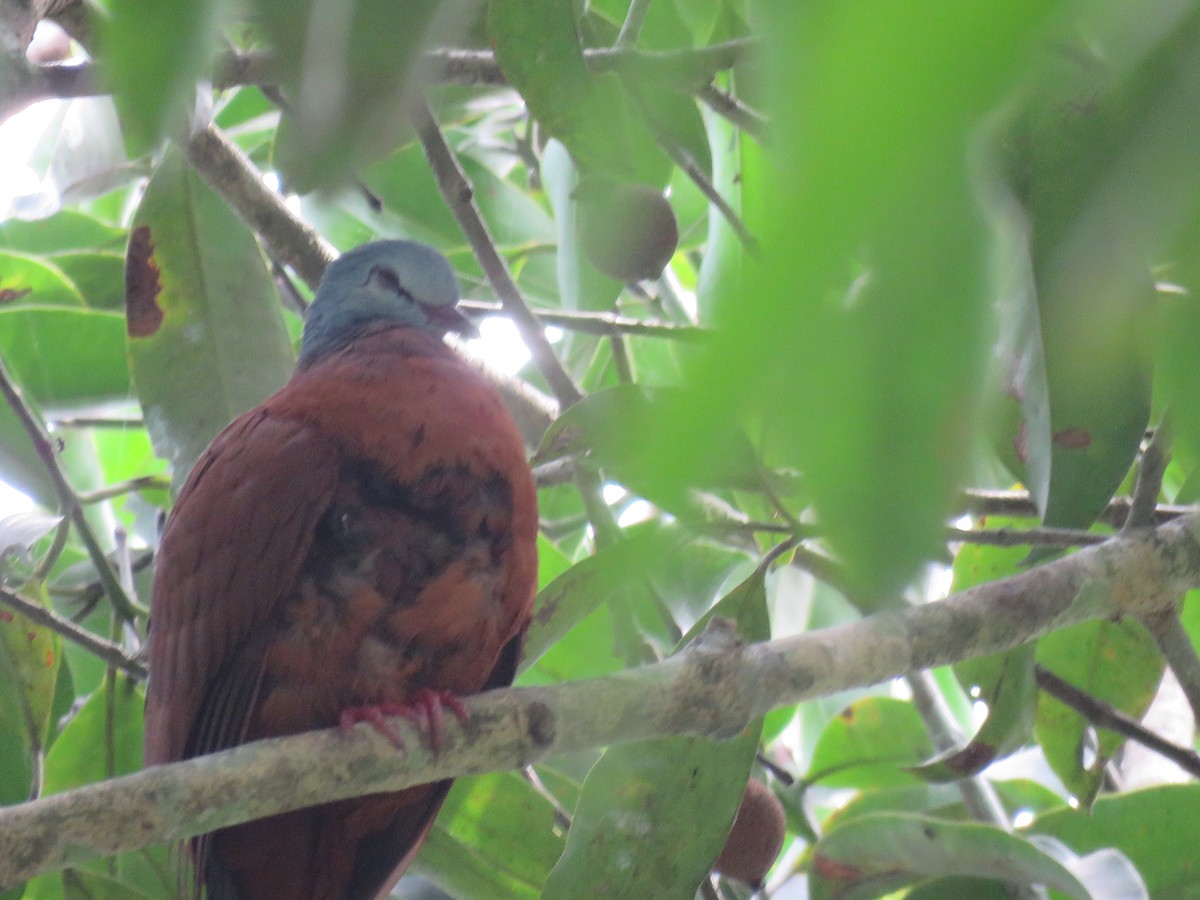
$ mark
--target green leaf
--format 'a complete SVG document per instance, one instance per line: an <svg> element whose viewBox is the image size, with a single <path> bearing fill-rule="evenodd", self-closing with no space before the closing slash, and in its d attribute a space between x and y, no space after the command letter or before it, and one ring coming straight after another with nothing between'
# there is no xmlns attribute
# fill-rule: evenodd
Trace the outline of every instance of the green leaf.
<svg viewBox="0 0 1200 900"><path fill-rule="evenodd" d="M84 301L77 288L63 271L50 262L20 253L5 252L0 254L0 303L9 304L83 306Z"/></svg>
<svg viewBox="0 0 1200 900"><path fill-rule="evenodd" d="M880 813L860 817L828 832L814 847L809 887L813 900L879 897L929 875L961 875L982 876L1025 885L1042 884L1083 900L1092 898L1087 889L1068 869L1024 839L995 828L973 823L954 823L899 813Z"/></svg>
<svg viewBox="0 0 1200 900"><path fill-rule="evenodd" d="M106 6L110 15L99 20L100 59L121 115L132 155L139 155L151 149L170 129L184 123L198 84L214 48L220 3L203 0L182 0L172 6L171 15L162 15L162 8L153 0L111 0Z"/></svg>
<svg viewBox="0 0 1200 900"><path fill-rule="evenodd" d="M26 800L41 786L31 783L33 757L45 751L61 656L61 638L50 630L35 624L22 615L5 606L0 608L0 804L9 804ZM22 592L24 596L45 603L45 596L40 585L30 582Z"/></svg>
<svg viewBox="0 0 1200 900"><path fill-rule="evenodd" d="M659 653L670 652L682 630L690 627L709 610L722 583L745 558L740 554L691 536L682 529L648 522L622 530L622 540L580 561L551 582L538 595L521 666L543 680L556 671L555 681L567 676L555 666L571 657L560 652L559 642L602 605L608 608L610 628L602 628L597 620L590 623L591 633L602 645L605 659L611 652L635 662L644 659L648 647ZM557 657L558 663L535 664L549 650ZM577 665L571 664L572 677L581 677Z"/></svg>
<svg viewBox="0 0 1200 900"><path fill-rule="evenodd" d="M276 134L273 162L290 189L303 193L348 179L357 167L389 154L410 135L410 103L429 73L422 57L423 49L454 44L476 6L466 0L420 0L399 4L384 0L362 0L333 7L311 0L255 0L252 6L273 42L289 107Z"/></svg>
<svg viewBox="0 0 1200 900"><path fill-rule="evenodd" d="M509 83L516 88L538 122L567 148L583 173L604 172L622 180L640 181L662 187L670 170L670 163L658 148L642 118L634 110L619 78L611 73L597 75L589 71L584 62L571 4L557 0L492 0L488 8L488 33L498 61Z"/></svg>
<svg viewBox="0 0 1200 900"><path fill-rule="evenodd" d="M104 251L79 251L54 254L50 259L73 283L88 307L109 310L122 310L124 301L122 287L124 276L124 259L119 253Z"/></svg>
<svg viewBox="0 0 1200 900"><path fill-rule="evenodd" d="M49 217L35 220L10 219L0 223L0 248L30 254L40 254L84 250L117 249L125 239L125 231L77 210L65 209Z"/></svg>
<svg viewBox="0 0 1200 900"><path fill-rule="evenodd" d="M1192 850L1200 823L1200 784L1181 784L1161 786L1099 798L1090 810L1063 808L1040 815L1031 828L1033 832L1058 837L1080 854L1112 847L1118 849L1135 865L1154 900L1184 900L1196 897L1196 887L1200 882L1200 864Z"/></svg>
<svg viewBox="0 0 1200 900"><path fill-rule="evenodd" d="M683 518L705 520L704 506L694 492L702 490L732 490L763 491L767 478L748 441L740 434L730 435L728 452L699 476L702 480L686 485L661 477L661 464L652 447L635 437L651 429L676 392L669 390L652 390L636 384L626 384L594 392L569 408L550 426L534 459L542 463L577 454L584 455L589 463L603 469L606 475L666 510Z"/></svg>
<svg viewBox="0 0 1200 900"><path fill-rule="evenodd" d="M629 531L625 539L579 561L540 591L535 603L535 612L529 628L520 669L528 669L565 634L602 604L616 605L614 598L628 593L643 591L650 571L669 553L676 553L686 546L685 536L680 531L647 525Z"/></svg>
<svg viewBox="0 0 1200 900"><path fill-rule="evenodd" d="M985 697L988 707L987 717L974 736L965 746L944 753L912 770L919 777L934 781L954 781L979 773L997 759L1001 759L1023 746L1033 729L1038 697L1034 663L1035 644L1029 643L1003 655L993 689Z"/></svg>
<svg viewBox="0 0 1200 900"><path fill-rule="evenodd" d="M1037 661L1055 674L1094 697L1139 721L1154 697L1162 676L1163 662L1153 639L1141 624L1126 618L1118 622L1091 621L1052 633L1038 640ZM1103 770L1125 741L1123 736L1097 729L1098 747L1086 748L1086 737L1091 725L1077 712L1044 693L1039 696L1035 735L1051 767L1085 807L1092 803L1103 782Z"/></svg>
<svg viewBox="0 0 1200 900"><path fill-rule="evenodd" d="M770 92L772 127L769 174L745 218L762 245L759 261L740 286L727 288L718 301L721 330L692 372L693 394L657 428L662 459L695 469L724 454L729 422L748 421L765 432L766 462L804 471L822 528L855 587L855 600L869 609L889 602L943 542L943 523L970 450L989 339L986 276L989 240L976 209L978 191L964 149L1027 58L1028 44L1054 6L1036 2L969 7L945 0L916 18L904 4L767 4L759 27L768 32L762 84ZM972 47L969 59L954 48Z"/></svg>
<svg viewBox="0 0 1200 900"><path fill-rule="evenodd" d="M880 788L913 785L917 780L904 767L916 765L933 751L927 732L918 714L910 703L885 697L867 697L848 706L826 726L814 750L805 780L826 787Z"/></svg>
<svg viewBox="0 0 1200 900"><path fill-rule="evenodd" d="M43 307L0 308L0 352L10 373L32 400L44 407L78 406L107 400L128 398L131 389L124 345L124 317L116 313L79 309Z"/></svg>
<svg viewBox="0 0 1200 900"><path fill-rule="evenodd" d="M919 776L930 780L951 781L980 772L994 761L1020 748L1028 739L1034 726L1038 697L1035 676L1035 644L1029 643L1009 652L966 660L954 668L963 687L979 686L978 697L987 703L989 714L967 746L950 751L913 770ZM977 585L1019 573L1027 553L1026 547L1001 547L964 543L955 556L952 594ZM996 528L1020 526L1020 520L989 517L980 521L980 525Z"/></svg>
<svg viewBox="0 0 1200 900"><path fill-rule="evenodd" d="M1156 304L1151 266L1173 250L1185 225L1196 216L1200 175L1193 164L1200 147L1200 129L1187 120L1200 80L1200 10L1181 8L1145 18L1135 7L1119 8L1088 35L1070 40L1053 56L1009 137L1011 180L1029 218L1031 272L1038 303L1050 410L1050 483L1043 518L1051 525L1083 527L1092 522L1125 478L1149 418ZM1145 44L1128 40L1130 27L1150 37ZM1048 448L1030 446L1030 457Z"/></svg>
<svg viewBox="0 0 1200 900"><path fill-rule="evenodd" d="M58 502L57 488L47 471L46 465L37 452L24 425L8 404L0 404L0 471L4 480L33 499L45 508L54 508Z"/></svg>
<svg viewBox="0 0 1200 900"><path fill-rule="evenodd" d="M455 897L537 897L540 889L562 850L563 839L555 833L554 808L517 773L509 772L457 779L428 839L417 858L413 869Z"/></svg>
<svg viewBox="0 0 1200 900"><path fill-rule="evenodd" d="M681 737L630 743L610 748L586 776L562 856L544 885L543 899L604 896L692 898L719 853L741 799L762 731L762 718L754 720L736 737L720 742L703 738ZM763 565L715 606L710 615L736 619L742 640L762 640L769 636ZM703 630L710 617L706 615L680 643L682 649Z"/></svg>
<svg viewBox="0 0 1200 900"><path fill-rule="evenodd" d="M136 213L130 253L139 259L130 263L140 274L140 289L127 295L128 347L134 382L157 453L171 462L177 484L185 477L193 461L224 425L283 386L293 367L292 353L273 283L255 238L233 214L223 200L194 174L176 151L170 151L154 175Z"/></svg>

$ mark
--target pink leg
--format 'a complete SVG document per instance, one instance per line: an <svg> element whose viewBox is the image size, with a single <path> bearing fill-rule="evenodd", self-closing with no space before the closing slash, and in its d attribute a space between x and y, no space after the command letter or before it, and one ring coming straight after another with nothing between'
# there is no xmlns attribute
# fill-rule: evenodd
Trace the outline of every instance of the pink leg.
<svg viewBox="0 0 1200 900"><path fill-rule="evenodd" d="M386 716L402 716L418 730L426 733L434 750L440 749L444 742L444 709L449 708L464 725L469 719L469 712L459 697L449 692L423 688L413 692L406 703L385 703L376 705L346 708L340 716L340 726L347 730L360 722L366 722L402 752L405 748L404 740L387 722Z"/></svg>

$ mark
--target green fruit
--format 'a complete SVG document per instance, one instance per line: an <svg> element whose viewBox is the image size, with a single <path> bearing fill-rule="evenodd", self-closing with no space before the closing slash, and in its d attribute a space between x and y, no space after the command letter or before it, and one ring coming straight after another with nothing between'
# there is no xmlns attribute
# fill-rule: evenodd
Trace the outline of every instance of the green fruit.
<svg viewBox="0 0 1200 900"><path fill-rule="evenodd" d="M660 192L647 185L622 183L604 179L583 181L575 193L580 209L580 236L586 256L600 272L625 283L658 278L676 250L679 236L677 221L670 204Z"/></svg>

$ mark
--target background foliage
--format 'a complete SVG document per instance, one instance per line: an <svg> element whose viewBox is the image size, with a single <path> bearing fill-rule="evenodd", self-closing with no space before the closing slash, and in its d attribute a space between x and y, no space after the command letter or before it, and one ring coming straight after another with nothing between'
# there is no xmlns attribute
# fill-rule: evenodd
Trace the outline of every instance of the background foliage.
<svg viewBox="0 0 1200 900"><path fill-rule="evenodd" d="M427 101L524 303L550 327L522 331L535 356L515 376L544 397L523 420L541 485L541 609L519 684L552 683L616 671L673 653L715 606L751 641L794 634L946 591L1006 577L1116 526L1148 430L1173 455L1160 480L1147 476L1151 500L1190 505L1200 491L1200 310L1195 303L1200 215L1200 3L1056 2L869 4L780 0L554 0L178 3L169 16L152 0L33 4L4 0L0 144L40 128L25 177L0 202L0 360L53 441L50 465L11 403L0 405L0 477L32 498L32 509L0 519L3 585L136 652L161 520L192 459L225 422L277 389L289 375L319 242L288 253L286 215L308 223L339 251L380 236L426 240L453 260L466 298L521 310L460 226L463 197L449 190L414 105ZM528 779L514 773L460 779L400 895L747 897L747 886L709 873L749 777L768 783L788 816L784 849L765 883L768 896L990 897L1032 882L1071 896L1199 897L1200 792L1184 775L1136 767L1123 739L1043 691L1049 672L1137 721L1160 691L1165 666L1152 632L1134 620L1082 624L1008 655L775 712L728 743L683 737L556 759ZM0 607L0 804L16 803L140 767L141 684L78 644ZM4 892L3 897L171 897L176 882L161 849L77 867ZM287 207L256 207L195 143L209 122L279 188ZM125 294L125 258L148 227L163 291L149 306ZM665 245L666 269L625 285L606 263ZM34 21L46 12L67 25L74 43L42 30L24 59ZM491 309L492 355L518 338ZM650 204L611 211L603 201L629 190ZM758 563L785 540L803 541L800 553ZM673 211L679 241L672 251L659 194ZM1195 643L1196 611L1185 604L1179 622ZM1192 730L1166 735L1190 751Z"/></svg>

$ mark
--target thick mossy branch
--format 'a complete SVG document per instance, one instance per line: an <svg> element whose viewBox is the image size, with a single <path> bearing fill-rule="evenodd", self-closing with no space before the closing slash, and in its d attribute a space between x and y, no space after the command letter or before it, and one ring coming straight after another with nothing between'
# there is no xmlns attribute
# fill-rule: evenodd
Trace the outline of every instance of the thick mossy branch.
<svg viewBox="0 0 1200 900"><path fill-rule="evenodd" d="M120 778L0 811L0 889L88 858L181 839L212 829L316 803L404 787L452 776L517 768L560 753L676 734L692 734L720 738L737 732L749 719L776 708L984 654L1006 650L1058 628L1090 619L1170 610L1184 590L1200 585L1200 521L1194 513L1148 532L1117 538L1014 577L973 588L945 601L879 614L845 626L749 646L738 646L719 625L689 650L663 662L599 678L556 686L499 690L467 700L471 718L465 726L449 721L445 744L435 757L403 719L393 722L412 748L402 754L365 726L348 735L336 729L251 744L229 751Z"/></svg>

